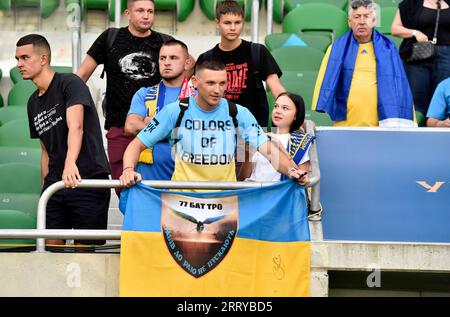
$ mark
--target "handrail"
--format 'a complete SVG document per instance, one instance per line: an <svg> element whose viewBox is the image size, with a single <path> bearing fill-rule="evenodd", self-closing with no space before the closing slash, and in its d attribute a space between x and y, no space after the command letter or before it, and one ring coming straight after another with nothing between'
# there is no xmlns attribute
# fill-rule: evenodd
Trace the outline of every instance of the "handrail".
<svg viewBox="0 0 450 317"><path fill-rule="evenodd" d="M259 9L260 3L259 5L259 0L252 0L252 4L251 11L252 9L251 16L252 32L251 41L255 43L259 43Z"/></svg>
<svg viewBox="0 0 450 317"><path fill-rule="evenodd" d="M315 211L319 211L321 209L320 200L320 182L317 180L320 180L320 169L317 150L316 141L313 141L309 151L311 171L311 179L316 182L309 184L309 187L312 187L311 194L311 210ZM314 123L310 120L306 120L306 132L312 135L315 135L315 128Z"/></svg>
<svg viewBox="0 0 450 317"><path fill-rule="evenodd" d="M266 35L268 35L272 34L273 28L273 11L274 1L272 0L267 0L266 4L267 14L267 26Z"/></svg>
<svg viewBox="0 0 450 317"><path fill-rule="evenodd" d="M154 181L142 181L143 184L156 188L177 189L197 189L228 190L232 189L253 188L267 186L273 184L272 182L192 182ZM53 184L46 189L39 200L37 214L37 230L46 230L46 208L48 201L53 194L58 191L65 188L63 181L58 182ZM83 180L76 188L116 188L123 187L118 180ZM36 241L36 252L45 252L45 239L39 237ZM104 240L103 236L100 234L96 238ZM101 232L105 230L97 230ZM88 238L83 236L83 238L88 239ZM80 235L76 237L82 237Z"/></svg>
<svg viewBox="0 0 450 317"><path fill-rule="evenodd" d="M38 203L37 216L37 229L6 229L0 230L0 238L36 238L36 252L40 253L45 252L45 238L55 238L57 237L65 239L73 238L80 239L94 239L103 240L107 239L111 240L120 239L120 231L96 230L72 230L70 229L46 230L46 209L48 201L53 194L58 191L65 188L63 181L59 181L48 187L42 194ZM177 189L189 189L224 190L251 188L258 188L274 184L274 182L196 182L183 181L181 182L165 181L152 181L146 180L141 183L154 188ZM314 211L315 206L320 206L319 199L319 188L320 173L315 145L314 142L310 149L311 169L311 174L310 183L305 187L312 187L312 194L311 203ZM76 188L118 188L123 187L118 180L94 180L84 179ZM307 128L314 133L311 129L313 129L307 121Z"/></svg>

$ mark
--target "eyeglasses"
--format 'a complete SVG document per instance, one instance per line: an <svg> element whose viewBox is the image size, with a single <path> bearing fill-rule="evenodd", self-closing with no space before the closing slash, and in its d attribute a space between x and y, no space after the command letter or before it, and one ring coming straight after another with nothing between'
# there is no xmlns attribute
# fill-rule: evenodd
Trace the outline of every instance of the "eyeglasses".
<svg viewBox="0 0 450 317"><path fill-rule="evenodd" d="M350 5L352 9L356 9L360 7L364 7L367 8L373 5L375 3L371 0L355 0L351 2Z"/></svg>

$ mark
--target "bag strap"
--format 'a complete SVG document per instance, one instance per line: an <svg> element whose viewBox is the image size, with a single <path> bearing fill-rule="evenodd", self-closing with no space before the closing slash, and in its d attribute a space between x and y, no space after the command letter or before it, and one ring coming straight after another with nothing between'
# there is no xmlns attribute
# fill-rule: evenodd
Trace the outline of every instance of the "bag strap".
<svg viewBox="0 0 450 317"><path fill-rule="evenodd" d="M114 28L114 27L108 29L107 38L106 48L106 52L110 52L111 49L118 34L120 29L118 28ZM105 66L104 66L101 74L100 77L102 79L104 78L105 70Z"/></svg>
<svg viewBox="0 0 450 317"><path fill-rule="evenodd" d="M228 101L228 103L229 115L231 116L233 124L236 130L238 127L237 114L238 112L236 104L230 101Z"/></svg>
<svg viewBox="0 0 450 317"><path fill-rule="evenodd" d="M260 88L263 87L260 71L260 56L261 48L260 44L251 42L251 58L254 69L254 73L256 85L256 88Z"/></svg>
<svg viewBox="0 0 450 317"><path fill-rule="evenodd" d="M175 129L179 128L179 127L184 116L185 111L188 109L189 105L189 97L188 97L181 99L179 103L180 111L179 115L176 122Z"/></svg>
<svg viewBox="0 0 450 317"><path fill-rule="evenodd" d="M188 109L189 105L189 100L190 96L185 98L181 99L179 103L180 111L179 115L176 122L175 128L179 128L179 127L184 116L185 111ZM237 129L238 127L237 114L238 113L237 106L236 104L230 101L226 101L228 102L229 115L231 116L233 124Z"/></svg>
<svg viewBox="0 0 450 317"><path fill-rule="evenodd" d="M442 1L438 0L436 4L437 6L437 13L435 26L433 38L432 43L435 44L437 43L437 36L439 21L440 18L441 2Z"/></svg>

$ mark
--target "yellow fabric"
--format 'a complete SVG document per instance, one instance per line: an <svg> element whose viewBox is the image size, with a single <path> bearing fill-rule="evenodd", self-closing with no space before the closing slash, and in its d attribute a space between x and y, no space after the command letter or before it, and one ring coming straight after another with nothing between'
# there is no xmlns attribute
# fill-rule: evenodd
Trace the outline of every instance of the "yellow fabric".
<svg viewBox="0 0 450 317"><path fill-rule="evenodd" d="M373 42L359 44L355 67L347 103L347 120L343 121L336 121L333 126L378 126L377 90L376 65ZM321 65L315 86L312 104L312 110L315 110L320 90L328 62L331 50L331 45L327 51Z"/></svg>
<svg viewBox="0 0 450 317"><path fill-rule="evenodd" d="M153 157L152 148L148 148L146 149L140 153L139 159L139 163L140 162L148 164L153 164Z"/></svg>
<svg viewBox="0 0 450 317"><path fill-rule="evenodd" d="M157 105L159 94L159 84L155 86L156 88L154 92L154 98L150 100L146 100L145 103L147 109L148 117L152 118L156 115ZM140 154L138 162L149 164L153 164L153 157L152 148L148 148L143 151Z"/></svg>
<svg viewBox="0 0 450 317"><path fill-rule="evenodd" d="M213 182L217 181L224 182L235 182L236 180L235 165L234 158L230 164L222 165L218 164L214 165L202 165L186 162L179 158L180 157L176 155L174 172L172 176L172 181L206 181ZM185 190L188 191L203 191L201 190Z"/></svg>
<svg viewBox="0 0 450 317"><path fill-rule="evenodd" d="M161 232L144 232L122 231L122 246L120 260L120 296L146 296L181 297L210 296L221 297L242 296L246 297L261 296L271 297L280 296L309 296L310 286L310 242L269 242L240 238L236 238L227 255L213 270L199 278L195 278L184 271L175 261L170 254Z"/></svg>

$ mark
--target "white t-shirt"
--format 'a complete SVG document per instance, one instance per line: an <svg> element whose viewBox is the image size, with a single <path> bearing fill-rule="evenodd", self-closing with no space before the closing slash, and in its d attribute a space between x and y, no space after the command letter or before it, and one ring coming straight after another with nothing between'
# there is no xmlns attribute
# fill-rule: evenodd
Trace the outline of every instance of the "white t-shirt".
<svg viewBox="0 0 450 317"><path fill-rule="evenodd" d="M253 167L251 175L249 178L245 179L245 181L268 182L273 182L280 181L281 175L278 171L274 169L270 162L261 154L257 152L252 156ZM290 138L290 134L278 134L274 135L281 143L286 150ZM305 153L301 160L299 165L306 162L310 160L309 155L310 144L308 146Z"/></svg>

